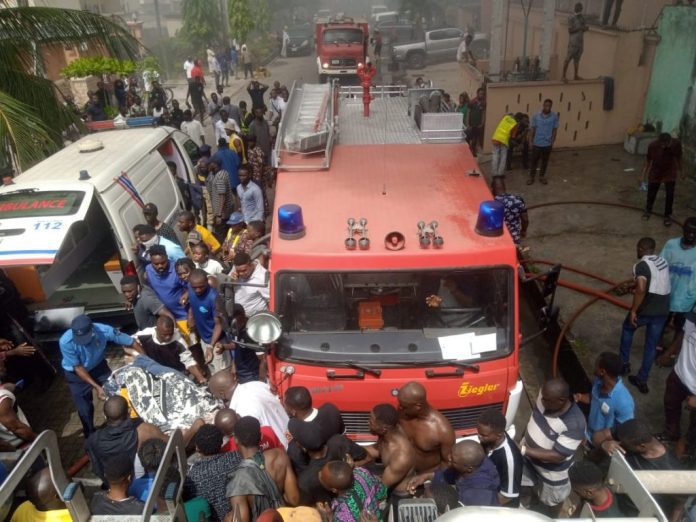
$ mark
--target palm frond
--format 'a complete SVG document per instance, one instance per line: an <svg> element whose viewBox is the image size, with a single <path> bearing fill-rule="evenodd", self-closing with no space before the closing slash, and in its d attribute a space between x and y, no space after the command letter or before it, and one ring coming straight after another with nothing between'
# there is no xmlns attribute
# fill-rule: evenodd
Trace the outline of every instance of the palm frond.
<svg viewBox="0 0 696 522"><path fill-rule="evenodd" d="M38 116L33 108L21 102L4 92L0 91L0 147L5 151L10 151L18 160L21 165L25 166L40 160L58 149L56 144L52 137L53 132L43 120Z"/></svg>
<svg viewBox="0 0 696 522"><path fill-rule="evenodd" d="M57 144L61 144L61 132L71 124L76 123L76 119L72 112L63 105L61 100L57 99L57 91L53 83L49 80L35 75L29 74L20 69L6 68L0 62L0 90L30 108L36 116L42 119L51 132L51 137Z"/></svg>
<svg viewBox="0 0 696 522"><path fill-rule="evenodd" d="M139 52L139 44L129 31L109 18L87 11L40 7L17 7L15 8L0 9L0 61L10 62L2 59L9 53L16 53L18 49L31 50L34 44L49 43L79 43L93 40L99 42L113 57L128 58L136 58Z"/></svg>

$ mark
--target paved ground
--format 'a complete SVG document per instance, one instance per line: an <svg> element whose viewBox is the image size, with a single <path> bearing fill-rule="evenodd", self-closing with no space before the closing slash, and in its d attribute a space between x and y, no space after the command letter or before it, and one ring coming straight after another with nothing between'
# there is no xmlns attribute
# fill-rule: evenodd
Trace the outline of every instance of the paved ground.
<svg viewBox="0 0 696 522"><path fill-rule="evenodd" d="M653 236L661 247L666 239L680 235L679 225L665 228L659 218L644 222L638 211L593 205L561 205L530 210L530 230L525 245L530 247L532 257L570 264L616 281L628 278L635 259L635 242L642 236ZM610 202L639 206L643 205L646 193L638 191L638 175L643 158L626 154L618 144L584 149L554 151L551 157L548 185L525 185L526 173L516 167L508 176L508 189L523 195L528 205L571 200ZM20 394L20 402L35 430L55 429L61 438L63 463L71 464L83 453L81 429L65 384L59 377L44 395L31 390ZM596 355L605 350L617 351L621 325L625 312L609 304L597 302L572 327L573 345L586 371L590 374ZM639 416L647 420L655 431L661 430L664 382L669 370L656 367L649 382L652 393L646 397L635 392ZM276 60L268 66L272 76L263 80L269 84L276 79L290 86L293 80L315 81L316 77L312 57ZM522 375L532 395L547 376L550 363L548 353L524 347L521 354ZM674 217L681 220L696 213L693 182L678 183ZM441 64L417 72L439 82L451 92L456 93L457 64ZM558 289L557 300L563 318L568 318L588 297L566 289ZM235 102L247 97L243 90L248 83L237 79L225 91ZM562 278L602 289L606 285L563 271ZM642 333L638 333L634 345L634 368L639 365ZM119 350L113 348L108 357L113 368L119 365ZM534 332L534 322L526 319L523 323L523 336ZM57 351L54 347L47 353L58 368L60 362ZM176 96L183 100L185 96L185 83L176 87ZM656 205L657 210L662 208L664 196L661 192ZM482 157L482 171L487 172L488 158ZM103 420L97 402L97 422ZM212 141L212 133L209 124L206 129ZM520 414L521 419L527 409L522 408ZM519 166L519 159L515 158L514 166Z"/></svg>

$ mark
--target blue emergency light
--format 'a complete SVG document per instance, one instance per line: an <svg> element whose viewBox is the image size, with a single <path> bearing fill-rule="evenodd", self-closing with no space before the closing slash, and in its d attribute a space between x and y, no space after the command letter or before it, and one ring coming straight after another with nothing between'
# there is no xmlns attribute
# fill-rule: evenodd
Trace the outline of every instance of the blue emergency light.
<svg viewBox="0 0 696 522"><path fill-rule="evenodd" d="M298 239L304 236L306 232L306 229L303 220L302 208L296 204L286 204L278 207L278 214L279 234L280 238L288 240Z"/></svg>
<svg viewBox="0 0 696 522"><path fill-rule="evenodd" d="M485 236L499 236L503 234L504 218L504 207L502 203L494 200L490 200L481 202L478 215L475 231L479 234Z"/></svg>

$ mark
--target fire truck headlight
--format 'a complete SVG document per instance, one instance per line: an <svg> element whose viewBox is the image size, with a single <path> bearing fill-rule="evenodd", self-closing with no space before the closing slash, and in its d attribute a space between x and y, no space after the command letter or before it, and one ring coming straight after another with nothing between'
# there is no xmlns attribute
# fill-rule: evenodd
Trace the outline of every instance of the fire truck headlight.
<svg viewBox="0 0 696 522"><path fill-rule="evenodd" d="M329 68L329 64L328 62L324 62L322 65L322 66L324 69L328 69Z"/></svg>
<svg viewBox="0 0 696 522"><path fill-rule="evenodd" d="M499 236L503 234L504 216L504 206L500 202L493 200L481 202L476 225L475 230L478 234L485 236Z"/></svg>

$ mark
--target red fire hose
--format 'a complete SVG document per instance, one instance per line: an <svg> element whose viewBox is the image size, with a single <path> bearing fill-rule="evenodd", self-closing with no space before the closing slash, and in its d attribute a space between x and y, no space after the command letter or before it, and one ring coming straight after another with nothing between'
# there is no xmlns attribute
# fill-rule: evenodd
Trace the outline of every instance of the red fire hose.
<svg viewBox="0 0 696 522"><path fill-rule="evenodd" d="M564 325L561 330L554 346L552 365L552 376L557 378L558 370L557 365L560 346L565 335L572 324L585 310L600 299L604 300L625 309L631 308L623 301L607 294L625 283L615 283L601 276L587 272L583 270L561 264L566 269L595 279L613 285L604 292L567 281L559 279L558 284L564 287L585 293L594 296L579 308ZM574 200L572 201L561 201L540 203L535 205L528 206L526 210L531 210L545 207L563 205L594 205L607 206L645 212L644 208L627 204L586 200ZM551 265L558 264L545 260L528 260L521 264L525 264L533 262ZM682 222L674 219L672 221L682 227ZM660 215L652 211L652 215Z"/></svg>

